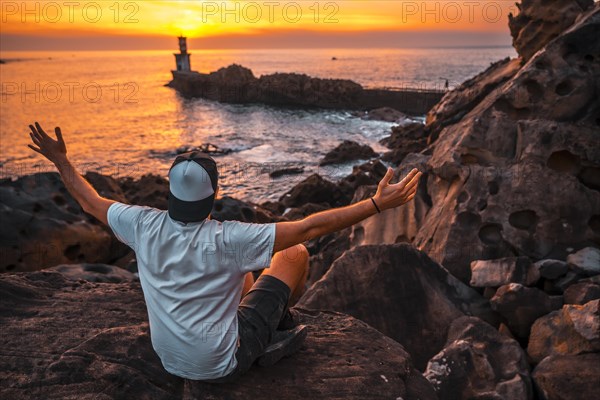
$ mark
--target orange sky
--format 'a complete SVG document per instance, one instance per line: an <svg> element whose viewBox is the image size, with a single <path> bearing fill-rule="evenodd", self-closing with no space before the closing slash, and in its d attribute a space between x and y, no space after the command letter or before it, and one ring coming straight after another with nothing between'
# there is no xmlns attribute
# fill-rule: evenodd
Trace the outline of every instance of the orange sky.
<svg viewBox="0 0 600 400"><path fill-rule="evenodd" d="M19 1L1 0L1 45L3 50L12 50L43 47L50 50L53 44L77 43L74 38L89 37L101 48L123 48L123 43L138 44L147 49L151 42L142 44L144 40L151 40L155 48L165 48L161 39L171 38L182 33L207 45L234 47L236 37L243 47L255 45L262 47L276 41L279 47L310 47L320 37L336 37L330 44L353 47L359 37L369 38L385 47L402 47L401 45L435 44L436 38L444 45L462 46L467 39L469 45L510 44L507 25L508 12L515 12L514 1L375 1L358 0L324 1L195 1L188 0L108 1ZM120 36L125 42L117 43Z"/></svg>

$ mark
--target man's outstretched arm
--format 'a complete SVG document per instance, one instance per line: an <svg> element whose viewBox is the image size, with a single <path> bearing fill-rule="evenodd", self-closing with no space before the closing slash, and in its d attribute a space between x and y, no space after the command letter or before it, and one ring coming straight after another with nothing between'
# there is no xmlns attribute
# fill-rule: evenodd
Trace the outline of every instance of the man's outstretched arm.
<svg viewBox="0 0 600 400"><path fill-rule="evenodd" d="M84 211L92 215L103 223L107 224L107 215L108 209L114 201L102 198L92 186L78 172L68 159L66 146L59 127L55 128L57 140L52 139L41 127L36 121L35 125L30 125L31 132L29 133L34 145L28 144L31 149L43 155L56 166L66 187L75 200L80 204Z"/></svg>
<svg viewBox="0 0 600 400"><path fill-rule="evenodd" d="M292 246L314 238L338 231L353 225L373 215L378 212L376 204L380 211L401 206L409 201L415 196L421 174L417 169L413 169L401 182L394 184L389 184L393 177L393 169L389 168L386 174L379 184L373 200L369 199L344 207L329 210L317 213L299 221L276 223L276 235L274 247L274 253Z"/></svg>

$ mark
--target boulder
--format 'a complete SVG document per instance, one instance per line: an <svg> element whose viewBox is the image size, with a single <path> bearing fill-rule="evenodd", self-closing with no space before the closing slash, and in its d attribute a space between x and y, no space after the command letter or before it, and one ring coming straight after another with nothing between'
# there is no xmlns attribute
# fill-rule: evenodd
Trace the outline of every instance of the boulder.
<svg viewBox="0 0 600 400"><path fill-rule="evenodd" d="M337 164L355 160L368 159L378 156L369 145L362 145L350 140L344 140L340 145L326 154L319 164L321 166L333 164Z"/></svg>
<svg viewBox="0 0 600 400"><path fill-rule="evenodd" d="M487 301L476 292L456 279L426 255L407 244L362 246L347 251L335 261L324 276L309 289L299 301L299 306L314 309L326 309L347 313L364 321L403 345L412 356L418 369L424 369L428 360L443 348L450 324L456 319L465 315L475 315L495 323L495 316L491 311Z"/></svg>
<svg viewBox="0 0 600 400"><path fill-rule="evenodd" d="M573 356L553 356L545 358L534 370L532 374L533 379L539 399L544 400L551 400L555 399L568 400L594 399L598 397L598 383L600 380L600 370L597 365L600 365L600 353L590 353Z"/></svg>
<svg viewBox="0 0 600 400"><path fill-rule="evenodd" d="M260 206L242 201L228 196L223 197L215 200L210 218L220 221L230 220L228 221L237 221L253 223L268 223L280 221L282 219Z"/></svg>
<svg viewBox="0 0 600 400"><path fill-rule="evenodd" d="M504 258L491 260L476 260L471 263L471 278L470 285L474 287L499 287L511 283L517 283L529 286L535 284L538 280L540 276L539 270L533 265L528 257L508 257Z"/></svg>
<svg viewBox="0 0 600 400"><path fill-rule="evenodd" d="M42 271L33 273L0 275L0 317L3 323L1 336L4 350L0 356L0 384L4 398L16 399L37 398L140 398L173 399L222 398L237 399L276 398L296 399L317 398L376 398L437 399L431 385L412 365L410 357L400 345L364 323L346 315L329 312L298 310L299 321L309 327L309 334L301 351L268 368L254 367L236 383L216 385L181 379L166 372L152 348L148 331L147 314L139 282L109 283L73 282L58 272Z"/></svg>
<svg viewBox="0 0 600 400"><path fill-rule="evenodd" d="M169 182L165 177L153 174L145 174L137 179L133 177L127 177L119 179L119 185L122 189L129 204L132 204L151 207L163 210L168 210Z"/></svg>
<svg viewBox="0 0 600 400"><path fill-rule="evenodd" d="M309 263L310 266L307 281L307 288L311 286L315 282L321 279L329 269L334 261L342 255L347 250L351 247L351 228L347 228L341 231L312 240L308 242L307 248L311 255Z"/></svg>
<svg viewBox="0 0 600 400"><path fill-rule="evenodd" d="M408 117L403 113L393 108L389 107L381 107L369 111L364 119L371 120L377 120L389 122L399 122L404 120Z"/></svg>
<svg viewBox="0 0 600 400"><path fill-rule="evenodd" d="M291 167L272 170L272 171L268 173L271 178L278 178L287 175L294 175L301 174L305 171L303 166L300 167Z"/></svg>
<svg viewBox="0 0 600 400"><path fill-rule="evenodd" d="M58 173L40 173L26 176L13 181L4 179L0 184L0 246L0 272L31 271L66 263L75 263L84 261L92 263L110 263L126 254L130 250L115 238L108 227L104 226L92 216L85 214L65 188ZM110 185L116 188L111 181Z"/></svg>
<svg viewBox="0 0 600 400"><path fill-rule="evenodd" d="M429 361L424 375L434 387L439 399L458 399L493 398L517 400L531 399L533 394L528 365L525 354L517 341L501 334L491 326L478 318L465 316L454 321L449 328L447 342L443 350L436 355Z"/></svg>
<svg viewBox="0 0 600 400"><path fill-rule="evenodd" d="M567 263L565 261L549 259L545 259L537 262L534 265L538 270L541 277L548 279L555 279L560 277L566 274L569 268Z"/></svg>
<svg viewBox="0 0 600 400"><path fill-rule="evenodd" d="M556 292L564 293L571 285L575 284L587 276L580 272L572 270L569 270L565 275L551 282L552 287L553 291L558 291Z"/></svg>
<svg viewBox="0 0 600 400"><path fill-rule="evenodd" d="M570 286L565 290L564 295L564 300L565 304L571 304L582 305L596 299L600 299L600 285L592 282L580 282Z"/></svg>
<svg viewBox="0 0 600 400"><path fill-rule="evenodd" d="M552 7L548 7L544 0L523 0L517 4L520 12L515 16L509 13L509 26L511 35L513 38L513 46L524 61L528 61L534 54L552 40L558 36L575 22L576 18L585 10L593 5L593 0L556 0L552 2Z"/></svg>
<svg viewBox="0 0 600 400"><path fill-rule="evenodd" d="M531 326L537 318L549 313L554 310L559 309L562 305L562 297L558 296L552 297L537 288L529 288L517 283L512 283L500 287L490 301L492 308L504 317L511 332L521 339L526 339L529 335Z"/></svg>
<svg viewBox="0 0 600 400"><path fill-rule="evenodd" d="M91 282L106 283L117 283L133 281L138 279L136 275L122 268L116 266L104 264L93 264L84 263L80 264L64 264L44 269L47 271L56 271L61 273L68 279L75 281L83 280Z"/></svg>
<svg viewBox="0 0 600 400"><path fill-rule="evenodd" d="M573 266L575 269L588 275L596 275L600 274L600 249L593 247L587 247L580 250L575 253L571 254L567 257L567 263Z"/></svg>
<svg viewBox="0 0 600 400"><path fill-rule="evenodd" d="M127 196L121 186L121 181L115 179L109 176L103 175L96 172L87 172L84 176L87 181L95 188L100 196L124 203L128 202Z"/></svg>
<svg viewBox="0 0 600 400"><path fill-rule="evenodd" d="M352 173L341 180L340 186L345 191L354 193L355 190L362 186L377 185L386 173L388 168L379 160L372 160L357 166L353 166Z"/></svg>
<svg viewBox="0 0 600 400"><path fill-rule="evenodd" d="M527 352L534 363L538 363L546 357L556 355L575 355L584 353L600 351L600 312L599 308L600 300L593 300L584 305L565 305L561 310L555 311L538 319L532 326Z"/></svg>
<svg viewBox="0 0 600 400"><path fill-rule="evenodd" d="M282 196L279 200L282 205L287 208L299 207L307 203L313 203L318 204L322 203L326 204L330 207L342 206L348 204L351 198L349 195L334 183L323 178L317 174L313 174L308 177Z"/></svg>
<svg viewBox="0 0 600 400"><path fill-rule="evenodd" d="M397 126L392 128L391 136L381 140L380 143L391 149L392 151L385 153L382 159L397 165L399 165L408 154L421 152L427 145L427 135L424 130L424 125L417 122Z"/></svg>
<svg viewBox="0 0 600 400"><path fill-rule="evenodd" d="M321 211L328 210L326 209L330 208L322 204L306 203L299 207L288 209L286 211L283 215L283 217L291 221L298 220L302 219L308 216Z"/></svg>
<svg viewBox="0 0 600 400"><path fill-rule="evenodd" d="M580 15L572 26L542 48L524 65L510 61L500 63L469 83L475 88L465 88L446 96L431 112L425 129L430 132L427 190L432 205L414 241L415 245L429 254L463 282L470 281L470 262L474 260L521 256L527 256L533 259L566 259L570 248L582 248L598 242L600 235L600 185L597 178L600 170L600 148L597 144L598 132L600 57L600 43L597 39L600 23L600 4ZM560 15L560 6L554 9L555 2L550 2L543 7L545 13ZM471 89L471 94L459 101Z"/></svg>

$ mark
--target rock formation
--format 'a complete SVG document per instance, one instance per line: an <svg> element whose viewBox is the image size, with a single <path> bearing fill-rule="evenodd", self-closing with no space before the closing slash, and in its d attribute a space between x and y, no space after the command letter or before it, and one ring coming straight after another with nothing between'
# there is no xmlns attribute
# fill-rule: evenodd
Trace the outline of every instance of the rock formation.
<svg viewBox="0 0 600 400"><path fill-rule="evenodd" d="M565 305L561 310L553 312L538 319L533 326L527 350L533 362L537 363L549 356L560 355L575 355L600 351L600 300L593 300L584 305Z"/></svg>
<svg viewBox="0 0 600 400"><path fill-rule="evenodd" d="M516 341L503 335L491 326L475 317L461 317L454 321L449 328L447 341L444 349L430 360L424 375L433 385L440 399L452 399L495 398L517 400L524 400L531 399L533 395L529 369L524 352Z"/></svg>
<svg viewBox="0 0 600 400"><path fill-rule="evenodd" d="M517 4L519 11L518 16L509 15L509 26L511 34L513 38L513 45L524 61L528 61L535 53L573 24L581 13L593 5L593 0L554 0L550 8L543 0L525 0Z"/></svg>
<svg viewBox="0 0 600 400"><path fill-rule="evenodd" d="M376 154L370 146L366 145L361 145L352 141L346 140L326 154L319 164L321 166L346 162L350 161L363 159L363 160L372 158L378 155Z"/></svg>
<svg viewBox="0 0 600 400"><path fill-rule="evenodd" d="M379 142L392 150L384 154L382 159L396 165L400 164L409 153L418 153L425 149L427 142L427 136L424 130L424 125L417 122L401 125L392 128L392 132L390 137L383 139Z"/></svg>
<svg viewBox="0 0 600 400"><path fill-rule="evenodd" d="M414 243L466 283L470 278L470 261L516 256L528 256L535 261L544 258L566 259L570 248L578 249L593 243L600 243L600 188L597 178L600 174L600 148L597 144L600 121L600 56L600 43L597 39L600 28L600 5L596 5L578 18L575 24L541 49L522 67L512 61L501 62L446 96L429 114L426 129L430 135L427 187L432 206L422 222Z"/></svg>
<svg viewBox="0 0 600 400"><path fill-rule="evenodd" d="M493 322L495 318L484 298L449 274L444 268L407 244L396 245L362 246L345 253L335 261L327 273L306 292L299 302L299 306L314 309L327 309L347 313L366 322L403 345L412 356L418 368L423 369L430 357L441 350L446 340L447 331L452 321L466 314L479 316Z"/></svg>
<svg viewBox="0 0 600 400"><path fill-rule="evenodd" d="M444 94L439 91L368 89L353 81L340 79L321 79L295 73L277 73L256 78L250 69L234 64L207 74L173 71L173 79L168 85L187 97L199 97L227 103L260 103L278 106L305 107L314 107L330 109L370 110L386 107L392 107L402 112L413 115L424 115ZM400 115L387 110L373 113L375 115Z"/></svg>
<svg viewBox="0 0 600 400"><path fill-rule="evenodd" d="M562 305L562 299L560 296L552 297L537 288L529 288L517 283L512 283L500 287L490 301L492 308L503 316L506 320L511 332L521 339L527 339L532 325L538 318L549 313L554 310L559 309Z"/></svg>
<svg viewBox="0 0 600 400"><path fill-rule="evenodd" d="M597 397L598 387L598 382L600 378L597 367L600 363L600 353L596 352L574 356L553 356L545 358L535 369L532 374L537 390L539 398L543 400L561 399L570 400L591 399Z"/></svg>
<svg viewBox="0 0 600 400"><path fill-rule="evenodd" d="M58 272L40 271L31 273L0 275L0 317L3 323L0 335L3 347L0 359L2 397L8 399L45 398L140 398L173 399L219 398L238 399L275 398L293 399L366 397L415 399L436 399L431 384L412 366L410 357L400 345L364 323L346 315L329 312L314 312L299 310L300 322L308 325L310 332L305 345L299 353L268 368L255 367L235 384L212 385L181 379L165 372L150 343L145 305L139 282L95 283L68 280Z"/></svg>
<svg viewBox="0 0 600 400"><path fill-rule="evenodd" d="M84 261L91 263L111 263L128 253L128 249L114 238L110 232L92 217L84 214L79 206L68 193L57 173L44 173L22 177L15 181L4 180L0 186L0 238L0 252L2 256L0 260L0 272L29 271L66 263L76 263ZM119 197L121 193L116 193L115 197Z"/></svg>
<svg viewBox="0 0 600 400"><path fill-rule="evenodd" d="M396 177L415 167L424 172L416 198L406 206L380 213L348 229L306 242L311 255L310 287L301 300L300 321L310 326L309 340L299 354L268 369L255 369L235 385L211 386L182 380L165 373L150 346L143 299L134 271L133 253L114 239L110 232L82 212L53 173L0 181L0 233L1 271L29 271L61 264L50 271L0 275L3 354L0 358L2 394L9 398L80 397L175 398L344 398L461 399L585 399L597 397L600 356L600 145L600 5L587 0L524 0L509 24L520 59L504 59L447 94L428 114L425 126L403 122L382 142L392 150L381 158L397 167ZM179 74L171 84L183 93L234 102L260 101L268 104L351 108L375 103L389 94L370 92L349 81L316 79L296 74L279 74L258 78L241 66L232 66L210 74ZM278 199L260 206L225 197L215 202L214 218L261 222L298 219L315 212L370 198L387 167L376 159L355 167L351 175L335 182L314 173ZM117 179L91 173L86 176L102 195L121 201L166 209L168 190L166 179L154 175ZM522 346L527 346L532 382ZM394 112L379 110L384 119ZM425 370L426 380L414 367Z"/></svg>

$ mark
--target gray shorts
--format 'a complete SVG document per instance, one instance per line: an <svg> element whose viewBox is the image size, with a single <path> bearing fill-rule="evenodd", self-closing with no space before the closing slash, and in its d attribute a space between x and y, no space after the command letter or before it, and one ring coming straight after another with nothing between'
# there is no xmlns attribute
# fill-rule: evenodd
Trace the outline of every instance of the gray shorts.
<svg viewBox="0 0 600 400"><path fill-rule="evenodd" d="M284 282L270 275L263 274L256 281L250 290L242 299L237 312L239 337L240 341L236 354L237 366L231 373L221 378L205 381L212 383L223 383L232 382L249 370L255 360L263 354L264 350L270 342L272 336L286 312L290 295L290 289Z"/></svg>

